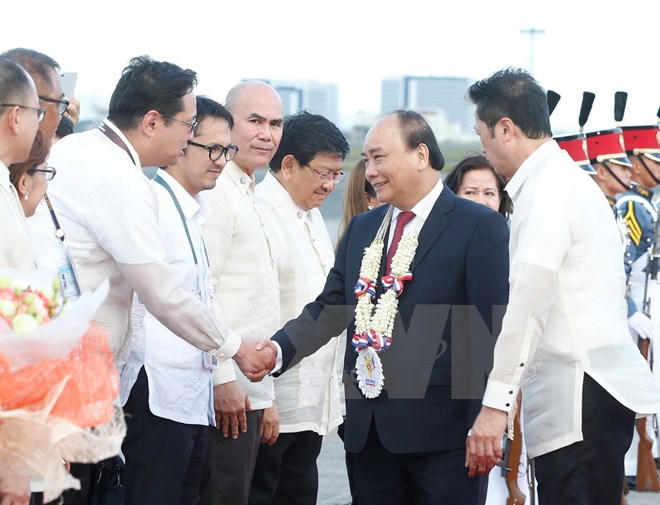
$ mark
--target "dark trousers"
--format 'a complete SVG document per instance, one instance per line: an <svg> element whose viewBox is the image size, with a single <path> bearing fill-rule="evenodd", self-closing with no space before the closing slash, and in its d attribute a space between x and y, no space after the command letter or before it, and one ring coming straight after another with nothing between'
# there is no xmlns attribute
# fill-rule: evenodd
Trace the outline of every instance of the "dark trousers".
<svg viewBox="0 0 660 505"><path fill-rule="evenodd" d="M126 476L125 505L193 505L197 503L206 448L206 426L185 424L155 416L150 411L148 402L149 390L147 375L143 367L124 407L127 424L127 434L122 445L122 451L126 459Z"/></svg>
<svg viewBox="0 0 660 505"><path fill-rule="evenodd" d="M540 505L619 505L621 501L624 472L624 458L632 440L634 426L635 414L617 401L594 380L585 373L583 382L582 421L583 441L575 443L547 454L535 458L535 464Z"/></svg>
<svg viewBox="0 0 660 505"><path fill-rule="evenodd" d="M345 463L347 472L347 476L349 485L349 489L351 496L351 505L358 505L353 475L353 466L354 453L352 453L345 451ZM344 418L344 422L338 427L337 431L338 435L343 443L344 439L345 421L345 416Z"/></svg>
<svg viewBox="0 0 660 505"><path fill-rule="evenodd" d="M353 476L359 505L440 505L444 504L481 505L485 503L487 487L487 476L470 478L465 467L465 449L424 453L396 454L390 452L382 446L373 422L364 449L360 452L354 454Z"/></svg>
<svg viewBox="0 0 660 505"><path fill-rule="evenodd" d="M260 443L260 426L264 410L247 411L247 432L239 434L236 440L230 437L224 438L221 431L213 427L208 427L208 444L201 485L201 498L200 505L247 505L252 478Z"/></svg>
<svg viewBox="0 0 660 505"><path fill-rule="evenodd" d="M318 475L317 460L322 446L322 436L312 431L305 431L296 433L281 433L273 445L260 444L251 487L249 505L316 505L318 489Z"/></svg>

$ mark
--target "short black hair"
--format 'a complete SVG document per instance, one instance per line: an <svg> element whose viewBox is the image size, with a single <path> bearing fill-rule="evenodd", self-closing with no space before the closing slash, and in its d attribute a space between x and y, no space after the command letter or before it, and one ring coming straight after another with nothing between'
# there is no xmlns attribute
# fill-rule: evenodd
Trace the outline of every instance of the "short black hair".
<svg viewBox="0 0 660 505"><path fill-rule="evenodd" d="M220 118L226 120L231 130L234 126L234 120L233 116L226 107L225 107L218 102L206 96L196 96L196 113L197 125L194 130L194 134L197 135L198 133L199 124L205 119L210 117L215 118Z"/></svg>
<svg viewBox="0 0 660 505"><path fill-rule="evenodd" d="M30 96L30 92L33 88L33 81L25 69L18 63L14 60L7 57L0 57L0 103L16 103L20 104ZM0 111L1 116L6 107L2 107Z"/></svg>
<svg viewBox="0 0 660 505"><path fill-rule="evenodd" d="M122 129L129 129L136 126L144 115L151 110L155 110L165 115L173 116L184 110L183 97L191 92L197 84L197 75L195 71L188 69L184 69L173 63L154 60L148 56L139 56L131 59L129 65L125 67L112 95L109 104L108 119Z"/></svg>
<svg viewBox="0 0 660 505"><path fill-rule="evenodd" d="M8 57L21 65L31 76L38 86L41 82L49 88L53 88L55 84L52 81L51 69L58 73L60 72L60 67L57 61L51 57L35 50L26 48L19 47L4 51L1 56Z"/></svg>
<svg viewBox="0 0 660 505"><path fill-rule="evenodd" d="M272 172L278 172L281 168L282 161L286 155L292 155L301 166L307 165L319 154L341 155L343 161L350 151L350 147L345 137L336 125L323 116L304 111L285 117L283 125L283 133L278 149L268 165Z"/></svg>
<svg viewBox="0 0 660 505"><path fill-rule="evenodd" d="M477 117L486 124L492 136L496 124L504 117L508 117L529 139L538 139L548 136L552 137L546 91L526 70L510 67L496 72L489 77L473 84L468 90L467 95L470 101L475 104Z"/></svg>

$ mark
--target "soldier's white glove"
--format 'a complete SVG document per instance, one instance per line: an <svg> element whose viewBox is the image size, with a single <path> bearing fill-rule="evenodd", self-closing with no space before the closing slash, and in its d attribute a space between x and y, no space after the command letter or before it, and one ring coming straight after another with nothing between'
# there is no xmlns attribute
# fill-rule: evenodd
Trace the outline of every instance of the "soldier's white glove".
<svg viewBox="0 0 660 505"><path fill-rule="evenodd" d="M628 322L629 328L635 332L640 338L644 339L655 340L655 330L652 321L646 315L639 311L637 311L628 318Z"/></svg>

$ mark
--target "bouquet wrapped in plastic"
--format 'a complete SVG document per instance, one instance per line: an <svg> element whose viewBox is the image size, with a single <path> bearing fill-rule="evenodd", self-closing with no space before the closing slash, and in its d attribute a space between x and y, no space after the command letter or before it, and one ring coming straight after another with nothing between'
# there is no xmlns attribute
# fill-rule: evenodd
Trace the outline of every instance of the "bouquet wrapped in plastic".
<svg viewBox="0 0 660 505"><path fill-rule="evenodd" d="M66 303L58 297L58 286L51 275L40 272L26 273L0 269L0 462L0 490L20 494L28 491L30 479L40 479L43 483L45 501L53 500L68 488L79 489L79 482L67 472L63 462L93 463L118 454L126 430L122 412L115 402L118 392L118 377L104 333L90 322L107 295L107 281L94 292L83 293L80 298Z"/></svg>

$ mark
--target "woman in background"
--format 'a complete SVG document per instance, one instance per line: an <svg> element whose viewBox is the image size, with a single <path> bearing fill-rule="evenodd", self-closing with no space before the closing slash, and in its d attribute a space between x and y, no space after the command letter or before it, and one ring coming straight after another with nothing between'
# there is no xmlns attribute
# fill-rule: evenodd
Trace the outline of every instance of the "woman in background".
<svg viewBox="0 0 660 505"><path fill-rule="evenodd" d="M370 183L366 178L366 168L363 160L361 158L353 167L350 174L344 196L344 214L339 227L339 239L342 236L348 224L353 217L361 213L374 208L380 205L376 197L376 192Z"/></svg>
<svg viewBox="0 0 660 505"><path fill-rule="evenodd" d="M489 161L483 155L470 155L461 160L449 173L444 179L444 183L457 195L485 205L501 214L508 220L513 208L512 202L505 190L506 181L496 173Z"/></svg>
<svg viewBox="0 0 660 505"><path fill-rule="evenodd" d="M54 168L47 166L46 162L50 147L50 143L46 138L42 131L38 130L28 158L25 162L11 164L8 168L10 175L10 181L14 186L18 194L20 202L26 217L30 217L34 214L38 204L44 196L46 192L49 180L53 178L56 172Z"/></svg>
<svg viewBox="0 0 660 505"><path fill-rule="evenodd" d="M76 299L80 294L78 281L65 239L65 233L61 228L55 212L46 193L49 181L53 179L56 174L56 169L47 165L47 159L51 144L41 130L39 130L27 160L21 163L16 163L9 166L10 180L18 192L20 202L26 217L37 268L51 271L60 278L61 294L65 299ZM41 212L36 212L40 204L45 209Z"/></svg>

